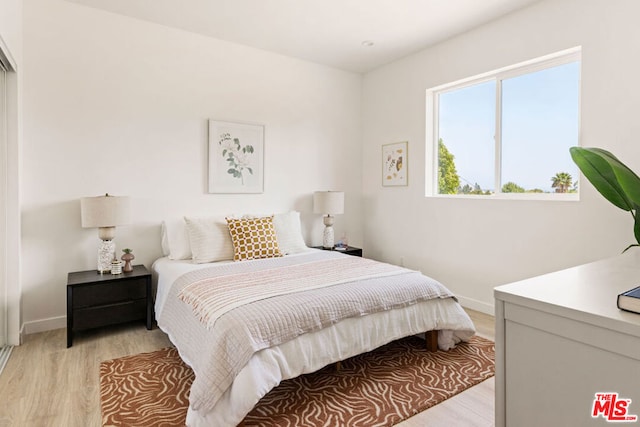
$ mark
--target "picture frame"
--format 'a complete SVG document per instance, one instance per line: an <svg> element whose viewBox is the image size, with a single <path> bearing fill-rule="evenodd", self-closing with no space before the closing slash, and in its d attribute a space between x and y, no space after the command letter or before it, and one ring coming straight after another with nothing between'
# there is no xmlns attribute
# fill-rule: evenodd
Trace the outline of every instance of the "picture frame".
<svg viewBox="0 0 640 427"><path fill-rule="evenodd" d="M222 121L210 119L209 124L208 147L208 193L220 193L255 194L264 192L264 139L265 127L261 124Z"/></svg>
<svg viewBox="0 0 640 427"><path fill-rule="evenodd" d="M404 141L402 142L392 143L382 145L382 185L386 187L403 186L408 186L408 141Z"/></svg>

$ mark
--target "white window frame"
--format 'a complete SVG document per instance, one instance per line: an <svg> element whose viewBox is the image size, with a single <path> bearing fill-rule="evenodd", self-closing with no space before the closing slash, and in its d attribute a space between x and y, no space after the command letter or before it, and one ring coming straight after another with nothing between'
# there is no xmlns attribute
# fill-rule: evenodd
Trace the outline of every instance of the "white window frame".
<svg viewBox="0 0 640 427"><path fill-rule="evenodd" d="M426 142L425 181L426 197L479 199L532 200L578 201L580 192L580 174L576 179L578 183L578 193L501 193L501 186L501 103L501 92L503 80L574 62L581 62L581 47L579 46L548 55L464 79L427 89L426 94ZM482 83L495 80L496 87L495 158L495 168L494 172L495 186L494 195L438 194L438 155L439 115L438 95ZM578 145L580 145L580 102L581 90L578 95Z"/></svg>

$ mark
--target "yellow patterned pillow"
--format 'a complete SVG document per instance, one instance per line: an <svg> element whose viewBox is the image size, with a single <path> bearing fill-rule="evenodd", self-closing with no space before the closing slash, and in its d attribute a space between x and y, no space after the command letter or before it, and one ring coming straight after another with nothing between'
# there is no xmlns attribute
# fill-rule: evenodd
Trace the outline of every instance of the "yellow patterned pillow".
<svg viewBox="0 0 640 427"><path fill-rule="evenodd" d="M234 249L234 261L248 260L265 258L282 257L279 247L273 223L273 216L269 217L233 219L234 218L226 218Z"/></svg>

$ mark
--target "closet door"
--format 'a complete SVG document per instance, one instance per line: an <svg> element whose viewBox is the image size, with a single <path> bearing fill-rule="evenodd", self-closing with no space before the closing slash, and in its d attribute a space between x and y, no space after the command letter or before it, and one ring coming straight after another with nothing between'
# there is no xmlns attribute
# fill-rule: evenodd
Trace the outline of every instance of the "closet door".
<svg viewBox="0 0 640 427"><path fill-rule="evenodd" d="M7 246L6 225L7 181L6 183L7 171L7 122L6 118L7 114L6 101L6 72L0 61L0 348L7 344L7 285L6 255Z"/></svg>

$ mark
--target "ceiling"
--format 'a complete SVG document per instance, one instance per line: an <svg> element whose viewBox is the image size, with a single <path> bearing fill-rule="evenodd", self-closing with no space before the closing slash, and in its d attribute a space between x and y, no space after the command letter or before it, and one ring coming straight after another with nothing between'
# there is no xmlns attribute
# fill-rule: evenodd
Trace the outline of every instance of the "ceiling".
<svg viewBox="0 0 640 427"><path fill-rule="evenodd" d="M72 2L232 42L250 46L358 73L366 72L495 19L539 0L187 0L67 0ZM365 41L373 42L372 46L364 46Z"/></svg>

